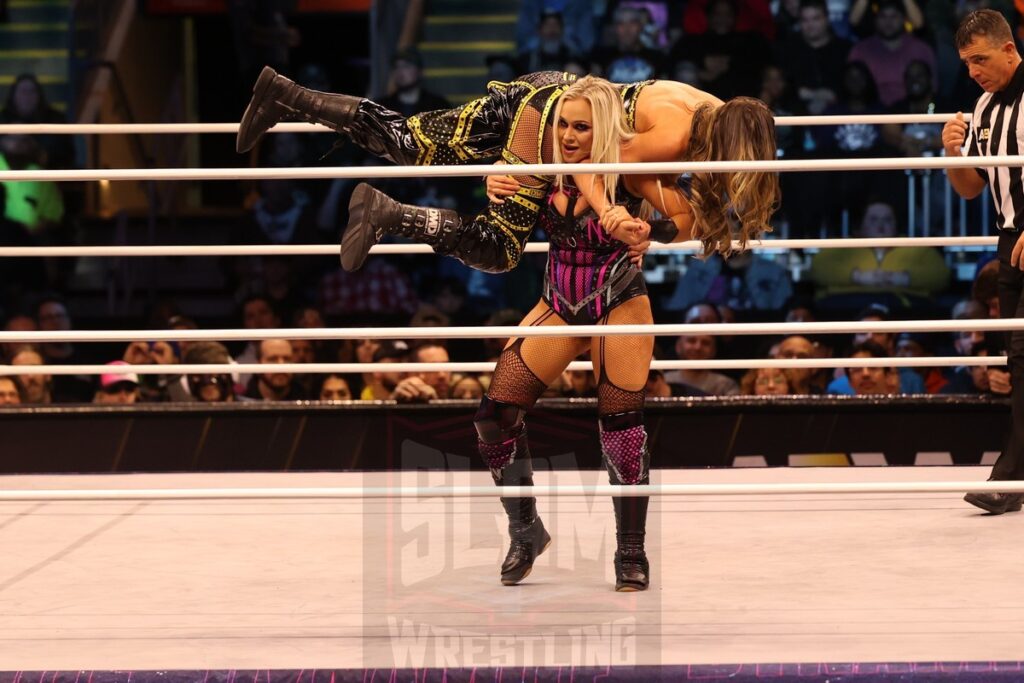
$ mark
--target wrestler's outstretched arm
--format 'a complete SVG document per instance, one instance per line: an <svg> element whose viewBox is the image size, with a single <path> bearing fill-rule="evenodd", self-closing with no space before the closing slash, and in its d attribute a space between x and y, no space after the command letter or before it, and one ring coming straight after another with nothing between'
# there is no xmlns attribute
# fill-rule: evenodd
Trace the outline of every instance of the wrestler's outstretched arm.
<svg viewBox="0 0 1024 683"><path fill-rule="evenodd" d="M663 243L682 242L699 237L699 231L696 225L694 213L688 199L676 181L676 176L659 176L637 175L628 177L625 184L631 192L642 197L656 209L663 218L648 222L651 240Z"/></svg>

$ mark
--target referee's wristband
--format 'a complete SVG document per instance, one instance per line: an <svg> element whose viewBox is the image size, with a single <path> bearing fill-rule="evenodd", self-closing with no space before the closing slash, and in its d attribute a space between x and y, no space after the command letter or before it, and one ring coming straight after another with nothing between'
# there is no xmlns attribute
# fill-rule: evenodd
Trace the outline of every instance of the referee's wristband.
<svg viewBox="0 0 1024 683"><path fill-rule="evenodd" d="M667 244L672 242L678 237L679 229L673 221L668 219L659 219L661 220L650 221L650 233L649 237L653 241Z"/></svg>

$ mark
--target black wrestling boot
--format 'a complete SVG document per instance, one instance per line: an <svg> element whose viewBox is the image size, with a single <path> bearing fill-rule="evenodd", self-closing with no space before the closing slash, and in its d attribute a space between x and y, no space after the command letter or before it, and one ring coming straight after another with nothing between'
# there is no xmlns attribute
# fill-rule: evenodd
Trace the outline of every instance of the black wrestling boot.
<svg viewBox="0 0 1024 683"><path fill-rule="evenodd" d="M648 590L650 571L649 564L645 551L645 534L647 503L647 498L614 498L617 527L617 548L614 559L616 582L615 590L619 592L627 592Z"/></svg>
<svg viewBox="0 0 1024 683"><path fill-rule="evenodd" d="M534 561L551 545L551 538L538 515L535 498L517 498L501 497L501 502L509 521L510 547L501 566L501 583L508 586L516 585L530 574ZM532 459L530 455L525 429L516 436L516 458L501 470L491 470L493 481L500 486L533 486Z"/></svg>
<svg viewBox="0 0 1024 683"><path fill-rule="evenodd" d="M325 125L339 133L354 120L359 104L363 98L310 90L297 85L293 81L278 74L271 67L264 67L253 89L253 95L242 117L236 140L236 152L241 153L248 152L272 126L286 118L292 118Z"/></svg>
<svg viewBox="0 0 1024 683"><path fill-rule="evenodd" d="M510 547L501 566L501 584L508 586L516 585L528 576L537 557L545 551L551 544L551 538L538 515L530 523L520 520L514 521L510 513L509 531L510 539ZM504 501L509 499L501 499L508 513L509 508Z"/></svg>
<svg viewBox="0 0 1024 683"><path fill-rule="evenodd" d="M361 268L372 246L378 243L386 233L406 237L431 246L435 252L446 255L451 254L458 248L462 221L456 212L447 209L425 208L400 203L365 183L361 183L354 191L349 204L349 222L341 238L340 255L342 267L351 272Z"/></svg>
<svg viewBox="0 0 1024 683"><path fill-rule="evenodd" d="M650 453L647 447L646 434L642 426L642 415L638 410L623 413L601 416L600 421L602 454L611 485L620 486L643 485L649 484ZM648 589L650 577L650 567L644 548L649 496L617 497L612 498L615 513L617 546L614 561L616 580L615 590L620 592L643 591Z"/></svg>
<svg viewBox="0 0 1024 683"><path fill-rule="evenodd" d="M631 592L648 590L650 570L644 547L644 532L617 533L617 550L615 555L614 564L616 576L616 592Z"/></svg>
<svg viewBox="0 0 1024 683"><path fill-rule="evenodd" d="M616 577L616 591L621 592L644 591L649 587L650 571L649 564L645 551L646 520L649 501L649 497L614 497L613 501L617 530L617 548L614 559L614 565ZM609 468L610 480L613 485L623 485L613 470ZM638 483L646 485L650 482L648 474Z"/></svg>
<svg viewBox="0 0 1024 683"><path fill-rule="evenodd" d="M969 493L964 496L965 501L994 515L1000 515L1009 512L1016 512L1021 511L1024 504L1024 494L1019 493L984 492L980 493Z"/></svg>

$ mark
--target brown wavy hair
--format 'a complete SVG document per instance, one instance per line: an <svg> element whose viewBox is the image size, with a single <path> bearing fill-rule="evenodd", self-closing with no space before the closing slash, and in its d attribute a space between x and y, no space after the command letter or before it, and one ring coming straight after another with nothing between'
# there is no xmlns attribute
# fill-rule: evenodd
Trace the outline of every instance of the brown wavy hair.
<svg viewBox="0 0 1024 683"><path fill-rule="evenodd" d="M706 257L716 253L727 255L733 251L732 242L738 240L743 250L749 242L772 230L769 221L780 202L778 173L759 172L718 173L693 173L691 202ZM776 158L775 124L772 112L762 101L747 97L737 97L716 108L708 103L700 104L694 113L687 159L695 161L727 161L772 160ZM738 234L734 234L733 222L738 223Z"/></svg>

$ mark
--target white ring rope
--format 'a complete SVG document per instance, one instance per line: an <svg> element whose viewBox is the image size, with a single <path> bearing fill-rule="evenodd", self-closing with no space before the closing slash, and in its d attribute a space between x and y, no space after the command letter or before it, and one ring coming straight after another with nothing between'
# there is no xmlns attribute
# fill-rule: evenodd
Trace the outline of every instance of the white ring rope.
<svg viewBox="0 0 1024 683"><path fill-rule="evenodd" d="M787 323L648 324L644 325L587 325L432 327L374 328L319 328L172 330L30 331L0 331L0 343L103 342L164 341L246 341L275 339L294 340L387 339L457 339L531 337L595 337L649 335L673 336L690 335L787 335L925 332L988 331L1024 331L1024 318L1012 319L805 322Z"/></svg>
<svg viewBox="0 0 1024 683"><path fill-rule="evenodd" d="M0 124L0 135L7 134L80 134L84 135L107 134L236 134L240 125L235 122L222 123L186 123L80 124ZM859 124L943 123L955 117L955 113L945 114L847 115L815 116L775 116L775 123L779 126L809 126ZM303 133L336 133L332 128L318 124L299 122L281 122L271 128L269 132L274 133L294 132ZM971 114L964 114L965 121L971 121Z"/></svg>
<svg viewBox="0 0 1024 683"><path fill-rule="evenodd" d="M339 252L338 244L289 245L156 245L61 247L44 246L36 247L0 247L0 257L101 257L250 256L278 255L283 256L337 256ZM863 238L833 239L768 239L749 242L746 248L754 250L876 248L921 247L994 247L998 242L998 237L980 237ZM423 244L385 244L372 247L370 253L378 255L421 254L434 254L433 248ZM651 252L700 252L703 248L697 240L669 244L651 243ZM525 253L542 253L549 251L549 243L538 242L525 245ZM741 245L737 240L733 245L738 251Z"/></svg>
<svg viewBox="0 0 1024 683"><path fill-rule="evenodd" d="M478 177L486 175L507 175L513 167L517 175L551 176L596 173L676 175L695 172L798 172L943 169L947 168L1016 167L1024 165L1024 155L976 157L917 157L756 161L674 162L601 164L592 163L570 164L476 165L441 166L374 166L274 168L194 168L42 170L16 170L0 171L0 182L27 181L130 181L209 180L414 178L431 177Z"/></svg>
<svg viewBox="0 0 1024 683"><path fill-rule="evenodd" d="M290 488L284 487L244 488L148 489L38 489L0 490L0 502L43 501L176 500L323 499L386 499L528 497L550 497L727 496L760 495L857 494L1002 492L1024 492L1024 480L1007 481L965 481L830 483L740 484L561 485L507 486L468 486L330 487Z"/></svg>
<svg viewBox="0 0 1024 683"><path fill-rule="evenodd" d="M267 374L282 373L305 374L359 374L371 372L493 372L496 362L422 362L348 363L282 363L268 364L246 363L212 364L46 365L0 365L0 376L37 375L95 375L106 374L129 375L235 374ZM837 368L1003 366L1008 360L1001 356L974 356L952 357L936 357L764 359L654 360L649 367L654 370L738 370L772 368ZM573 361L565 369L572 371L591 371L593 366L591 361Z"/></svg>

